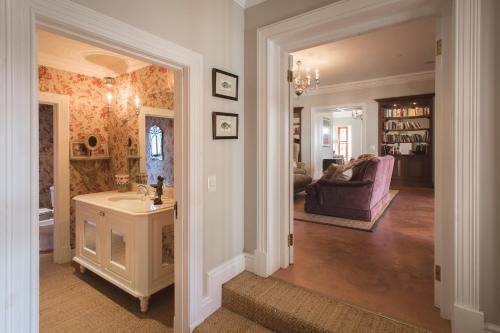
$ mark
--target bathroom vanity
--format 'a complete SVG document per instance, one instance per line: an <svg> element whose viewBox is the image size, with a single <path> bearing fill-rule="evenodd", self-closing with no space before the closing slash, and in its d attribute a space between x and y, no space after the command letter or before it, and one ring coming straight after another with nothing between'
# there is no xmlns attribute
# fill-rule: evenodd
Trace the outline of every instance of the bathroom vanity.
<svg viewBox="0 0 500 333"><path fill-rule="evenodd" d="M82 272L88 269L122 289L140 300L140 308L142 312L147 312L150 295L174 283L174 199L163 198L163 205L153 205L153 201L149 197L131 192L121 193L112 191L75 196L76 208L76 255L73 260L78 263Z"/></svg>

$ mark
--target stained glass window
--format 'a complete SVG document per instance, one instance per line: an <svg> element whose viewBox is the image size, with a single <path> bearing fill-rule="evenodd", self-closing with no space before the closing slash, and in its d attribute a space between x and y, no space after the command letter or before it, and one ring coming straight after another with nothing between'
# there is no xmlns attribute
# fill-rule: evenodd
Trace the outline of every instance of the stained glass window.
<svg viewBox="0 0 500 333"><path fill-rule="evenodd" d="M163 152L163 133L162 129L158 126L154 125L149 128L149 141L151 149L151 155L152 159L158 160L162 160L164 159Z"/></svg>

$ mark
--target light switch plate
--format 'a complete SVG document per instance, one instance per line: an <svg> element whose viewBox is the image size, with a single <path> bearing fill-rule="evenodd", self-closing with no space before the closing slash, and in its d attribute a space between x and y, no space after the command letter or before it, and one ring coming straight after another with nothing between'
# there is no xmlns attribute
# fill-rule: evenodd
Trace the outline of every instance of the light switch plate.
<svg viewBox="0 0 500 333"><path fill-rule="evenodd" d="M208 179L208 192L216 192L216 176L209 176Z"/></svg>

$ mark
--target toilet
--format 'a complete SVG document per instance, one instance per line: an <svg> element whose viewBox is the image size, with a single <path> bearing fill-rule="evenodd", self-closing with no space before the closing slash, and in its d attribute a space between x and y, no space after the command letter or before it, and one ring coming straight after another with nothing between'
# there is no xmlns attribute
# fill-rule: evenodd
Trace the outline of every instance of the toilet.
<svg viewBox="0 0 500 333"><path fill-rule="evenodd" d="M50 190L51 208L39 208L39 251L49 251L53 250L53 240L54 220L53 215L55 199L55 191L54 186L50 186Z"/></svg>

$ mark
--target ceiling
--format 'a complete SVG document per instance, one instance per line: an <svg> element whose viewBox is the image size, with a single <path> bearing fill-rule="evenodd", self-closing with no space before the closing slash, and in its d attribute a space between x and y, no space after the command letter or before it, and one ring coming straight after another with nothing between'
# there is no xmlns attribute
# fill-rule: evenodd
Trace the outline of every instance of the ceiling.
<svg viewBox="0 0 500 333"><path fill-rule="evenodd" d="M151 64L139 60L100 48L39 29L37 32L38 36L38 64L63 70L95 77L104 77L108 76L113 77L145 67Z"/></svg>
<svg viewBox="0 0 500 333"><path fill-rule="evenodd" d="M303 50L292 53L294 61L302 60L304 69L320 69L320 81L322 86L359 81L397 75L434 70L435 34L435 17L429 17L403 23L342 40Z"/></svg>

